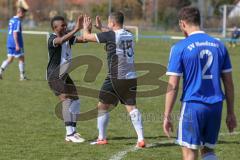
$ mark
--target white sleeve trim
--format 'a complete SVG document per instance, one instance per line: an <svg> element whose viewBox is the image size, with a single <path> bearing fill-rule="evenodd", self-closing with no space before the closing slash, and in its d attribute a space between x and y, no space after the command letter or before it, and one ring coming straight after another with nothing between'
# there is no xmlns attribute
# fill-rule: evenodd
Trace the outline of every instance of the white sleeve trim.
<svg viewBox="0 0 240 160"><path fill-rule="evenodd" d="M55 38L53 41L53 47L57 47L57 45L55 45Z"/></svg>
<svg viewBox="0 0 240 160"><path fill-rule="evenodd" d="M20 20L17 25L17 27L14 31L13 29L13 32L20 32Z"/></svg>
<svg viewBox="0 0 240 160"><path fill-rule="evenodd" d="M222 73L225 73L232 72L232 68L223 70L222 69Z"/></svg>
<svg viewBox="0 0 240 160"><path fill-rule="evenodd" d="M166 72L166 75L171 76L183 76L183 74L182 73L170 72Z"/></svg>
<svg viewBox="0 0 240 160"><path fill-rule="evenodd" d="M98 38L97 34L95 34L95 37L98 43L100 43L99 39Z"/></svg>

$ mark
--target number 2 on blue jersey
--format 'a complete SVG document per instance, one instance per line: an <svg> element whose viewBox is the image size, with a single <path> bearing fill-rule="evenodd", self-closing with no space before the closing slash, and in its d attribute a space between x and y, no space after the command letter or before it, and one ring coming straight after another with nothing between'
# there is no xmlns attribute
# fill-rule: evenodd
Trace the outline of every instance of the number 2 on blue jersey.
<svg viewBox="0 0 240 160"><path fill-rule="evenodd" d="M207 50L202 50L200 53L200 59L204 59L205 54L207 56L207 60L202 70L202 79L212 79L213 77L213 75L211 74L208 75L206 72L209 70L212 65L213 59L213 55L211 51Z"/></svg>

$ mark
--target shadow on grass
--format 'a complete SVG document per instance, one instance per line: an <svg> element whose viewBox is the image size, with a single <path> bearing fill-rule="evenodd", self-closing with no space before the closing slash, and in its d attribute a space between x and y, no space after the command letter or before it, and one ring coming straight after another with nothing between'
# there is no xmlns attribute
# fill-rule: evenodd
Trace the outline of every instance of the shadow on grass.
<svg viewBox="0 0 240 160"><path fill-rule="evenodd" d="M228 141L220 140L219 139L218 144L238 144L239 146L240 142L238 141Z"/></svg>

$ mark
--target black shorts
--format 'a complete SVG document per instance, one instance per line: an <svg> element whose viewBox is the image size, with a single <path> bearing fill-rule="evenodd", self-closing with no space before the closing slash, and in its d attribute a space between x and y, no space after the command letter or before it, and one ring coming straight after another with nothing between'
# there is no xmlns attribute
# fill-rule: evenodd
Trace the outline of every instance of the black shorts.
<svg viewBox="0 0 240 160"><path fill-rule="evenodd" d="M67 74L60 79L56 79L48 80L48 82L49 86L56 96L58 96L62 94L66 94L72 96L76 96L78 95L77 90L77 89L74 83L68 74Z"/></svg>
<svg viewBox="0 0 240 160"><path fill-rule="evenodd" d="M105 104L112 104L116 106L120 99L121 104L128 105L136 105L136 101L137 83L137 79L114 79L107 77L104 82L100 91L99 96L99 101Z"/></svg>

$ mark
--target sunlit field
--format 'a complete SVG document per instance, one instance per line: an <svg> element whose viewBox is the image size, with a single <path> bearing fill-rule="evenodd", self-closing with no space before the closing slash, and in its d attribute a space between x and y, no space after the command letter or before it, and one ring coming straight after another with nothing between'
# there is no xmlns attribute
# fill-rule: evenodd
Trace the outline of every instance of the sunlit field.
<svg viewBox="0 0 240 160"><path fill-rule="evenodd" d="M3 160L102 160L121 158L125 160L176 160L181 159L181 151L180 147L171 142L164 134L162 128L162 114L164 110L164 94L153 97L138 97L137 103L143 115L145 135L149 147L138 150L133 149L136 142L136 135L125 109L124 106L120 105L110 113L110 121L108 131L109 144L104 146L92 146L88 143L96 139L97 135L96 119L79 122L77 127L79 132L87 141L81 144L66 143L64 140L65 134L65 130L63 122L55 116L55 107L59 102L48 86L45 76L48 59L48 54L46 40L46 36L34 35L24 35L25 45L26 71L30 81L19 81L18 65L16 60L4 73L4 79L0 81L0 159ZM91 88L99 90L105 77L107 72L106 65L106 54L103 45L87 43L73 46L73 53L74 57L86 55L92 55L102 60L103 66L95 81L90 83L83 80L86 73L87 67L83 66L73 71L71 75L77 85ZM140 39L135 48L136 63L156 63L165 66L167 65L170 48L175 41L165 41L158 39ZM235 135L229 135L225 125L226 109L226 105L224 104L221 132L216 150L216 153L221 160L240 160L240 129L237 127ZM240 114L240 68L239 64L240 56L240 46L233 48L229 48L233 66L233 74L235 86L235 109L239 124ZM81 112L88 111L96 106L98 99L80 95L81 103ZM6 57L6 35L1 32L0 41L0 61L2 62ZM181 106L179 99L175 106L174 115L175 130L173 135L173 139L176 135L176 129L178 121L178 114ZM167 76L163 75L160 79L167 82ZM143 86L142 90L147 89L147 86ZM149 87L154 90L154 85Z"/></svg>

